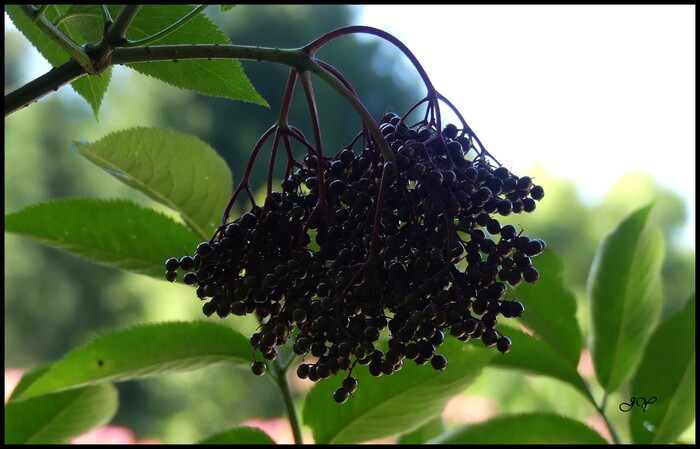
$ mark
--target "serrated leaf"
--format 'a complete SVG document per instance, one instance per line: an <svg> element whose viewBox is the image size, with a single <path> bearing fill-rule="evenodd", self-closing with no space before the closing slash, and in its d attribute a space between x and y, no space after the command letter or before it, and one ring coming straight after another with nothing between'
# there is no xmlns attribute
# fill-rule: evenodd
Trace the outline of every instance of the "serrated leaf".
<svg viewBox="0 0 700 449"><path fill-rule="evenodd" d="M68 61L70 57L60 46L41 31L23 12L19 5L6 5L6 12L17 28L35 47L54 68ZM74 90L90 104L97 118L100 106L111 79L111 69L107 69L100 76L84 76L70 84ZM79 46L87 42L78 30L68 20L59 24L58 29L71 39ZM70 5L52 5L45 12L46 19L53 21L70 9Z"/></svg>
<svg viewBox="0 0 700 449"><path fill-rule="evenodd" d="M104 30L104 20L99 5L93 5L79 4L77 5L70 5L69 9L65 12L65 16L64 21L72 26L74 30L80 34L84 41L89 42L96 42L101 40ZM115 5L108 7L113 16L118 12L119 7Z"/></svg>
<svg viewBox="0 0 700 449"><path fill-rule="evenodd" d="M221 5L221 12L225 12L230 10L234 8L237 5Z"/></svg>
<svg viewBox="0 0 700 449"><path fill-rule="evenodd" d="M21 5L5 5L5 10L15 26L30 42L49 63L55 67L69 60L68 54L57 44L42 32L30 19L22 10ZM58 16L52 7L47 10L47 18L50 15Z"/></svg>
<svg viewBox="0 0 700 449"><path fill-rule="evenodd" d="M649 404L646 409L640 406L633 407L631 413L630 426L634 444L667 444L675 442L695 419L696 367L695 329L696 311L694 293L684 307L660 324L650 339L643 358L632 382L631 394L649 401L655 397L655 402Z"/></svg>
<svg viewBox="0 0 700 449"><path fill-rule="evenodd" d="M164 280L165 260L172 256L180 256L193 251L202 240L186 226L156 211L125 200L99 200L83 198L71 198L33 205L5 217L5 231L32 239L100 264Z"/></svg>
<svg viewBox="0 0 700 449"><path fill-rule="evenodd" d="M98 75L88 76L84 76L71 83L72 88L89 103L92 108L95 118L97 119L102 101L111 81L112 67L109 67Z"/></svg>
<svg viewBox="0 0 700 449"><path fill-rule="evenodd" d="M566 286L563 279L564 264L561 260L553 251L549 249L534 259L534 264L541 275L536 284L522 283L513 291L508 293L508 297L520 300L525 305L525 314L517 320L530 329L534 331L536 337L551 346L554 351L575 367L578 362L581 352L581 334L576 315L576 300L574 295Z"/></svg>
<svg viewBox="0 0 700 449"><path fill-rule="evenodd" d="M239 427L213 435L197 442L197 444L277 444L265 432L259 429L250 427Z"/></svg>
<svg viewBox="0 0 700 449"><path fill-rule="evenodd" d="M497 417L482 423L471 425L435 439L429 442L435 444L468 444L472 445L481 444L607 444L606 440L584 423L559 415L548 413L531 413L527 414L505 415Z"/></svg>
<svg viewBox="0 0 700 449"><path fill-rule="evenodd" d="M636 211L626 218L600 243L589 274L588 286L591 308L590 348L598 381L608 393L615 391L627 380L641 359L646 342L658 319L663 303L660 287L660 273L664 252L664 243L660 231L650 223L649 218L652 204Z"/></svg>
<svg viewBox="0 0 700 449"><path fill-rule="evenodd" d="M319 444L342 443L351 444L407 432L423 424L441 413L449 399L461 392L477 378L483 368L494 355L494 351L449 338L440 347L438 353L445 355L448 360L447 368L440 373L429 366L417 366L413 361L405 360L404 368L390 376L372 377L365 366L357 367L353 374L359 381L359 388L345 404L337 404L332 400L333 391L340 386L340 380L321 381L308 394L303 411L304 423L312 428L315 442Z"/></svg>
<svg viewBox="0 0 700 449"><path fill-rule="evenodd" d="M205 321L192 322L172 322L141 325L101 335L85 345L70 352L63 358L52 365L48 371L28 387L16 400L22 400L44 394L96 384L145 378L193 370L224 363L250 364L251 348L247 338L231 328Z"/></svg>
<svg viewBox="0 0 700 449"><path fill-rule="evenodd" d="M516 329L501 329L502 333L511 339L512 345L510 352L503 354L498 354L489 362L493 366L514 369L520 369L531 373L543 375L555 378L570 384L586 395L587 389L577 372L576 365L572 364L557 353L547 344Z"/></svg>
<svg viewBox="0 0 700 449"><path fill-rule="evenodd" d="M12 401L22 393L36 380L45 374L51 366L51 364L45 364L34 368L24 373L22 377L13 390L12 393L6 402Z"/></svg>
<svg viewBox="0 0 700 449"><path fill-rule="evenodd" d="M79 153L123 182L145 193L152 198L178 211L188 225L204 239L209 239L220 224L222 214L233 192L233 183L231 171L224 159L210 146L196 137L168 129L146 128L133 128L110 134L91 144L74 141Z"/></svg>
<svg viewBox="0 0 700 449"><path fill-rule="evenodd" d="M437 416L409 433L402 435L397 442L400 444L423 444L432 439L442 434L445 430L445 426L441 416Z"/></svg>
<svg viewBox="0 0 700 449"><path fill-rule="evenodd" d="M72 439L110 421L118 409L118 394L116 389L112 384L107 383L57 393L38 396L22 401L11 401L5 405L5 444L67 444Z"/></svg>
<svg viewBox="0 0 700 449"><path fill-rule="evenodd" d="M141 73L155 78L174 86L208 95L249 102L269 107L267 103L256 91L246 76L239 61L231 59L224 60L184 60L174 63L170 61L129 64L128 66ZM193 7L185 5L144 5L129 29L127 36L132 40L141 40L154 35L177 21L192 11ZM230 44L230 40L220 28L204 15L199 14L184 26L154 43L156 45L193 44Z"/></svg>

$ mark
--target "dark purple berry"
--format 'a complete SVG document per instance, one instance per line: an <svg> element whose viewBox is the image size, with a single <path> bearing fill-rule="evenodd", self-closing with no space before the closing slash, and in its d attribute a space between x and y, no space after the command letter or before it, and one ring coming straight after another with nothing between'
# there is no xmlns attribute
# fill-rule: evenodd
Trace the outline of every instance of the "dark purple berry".
<svg viewBox="0 0 700 449"><path fill-rule="evenodd" d="M176 271L180 266L180 260L176 258L170 258L166 260L165 265L167 271Z"/></svg>
<svg viewBox="0 0 700 449"><path fill-rule="evenodd" d="M343 389L348 393L351 394L355 392L358 386L358 381L355 377L351 376L344 378L342 385Z"/></svg>
<svg viewBox="0 0 700 449"><path fill-rule="evenodd" d="M341 388L336 389L333 394L333 398L336 403L340 404L344 403L348 400L349 394L346 390L341 387Z"/></svg>
<svg viewBox="0 0 700 449"><path fill-rule="evenodd" d="M447 360L445 356L440 354L437 354L433 356L431 360L431 364L434 369L438 371L442 371L446 368L447 364Z"/></svg>
<svg viewBox="0 0 700 449"><path fill-rule="evenodd" d="M197 280L197 275L193 272L186 272L183 278L184 283L188 285L193 285L197 283L198 279Z"/></svg>
<svg viewBox="0 0 700 449"><path fill-rule="evenodd" d="M544 196L544 189L540 186L538 185L534 185L530 190L530 195L532 199L540 201Z"/></svg>
<svg viewBox="0 0 700 449"><path fill-rule="evenodd" d="M497 341L498 337L498 336L497 332L493 329L486 329L481 338L485 346L489 347L495 345Z"/></svg>
<svg viewBox="0 0 700 449"><path fill-rule="evenodd" d="M511 340L507 337L503 336L499 338L498 338L496 342L497 350L502 353L508 353L511 347Z"/></svg>
<svg viewBox="0 0 700 449"><path fill-rule="evenodd" d="M251 366L251 370L255 376L261 376L265 374L266 370L266 365L264 362L260 361L254 361Z"/></svg>
<svg viewBox="0 0 700 449"><path fill-rule="evenodd" d="M447 124L443 130L443 134L446 138L451 139L455 139L457 135L458 131L458 129L455 125L451 124Z"/></svg>
<svg viewBox="0 0 700 449"><path fill-rule="evenodd" d="M300 364L298 367L296 372L298 377L301 379L305 379L308 378L310 365L306 364Z"/></svg>

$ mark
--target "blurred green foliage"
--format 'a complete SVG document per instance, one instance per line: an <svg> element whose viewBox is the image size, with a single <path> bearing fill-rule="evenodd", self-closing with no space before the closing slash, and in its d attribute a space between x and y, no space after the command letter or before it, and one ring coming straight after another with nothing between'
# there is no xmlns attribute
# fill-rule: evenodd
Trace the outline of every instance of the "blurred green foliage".
<svg viewBox="0 0 700 449"><path fill-rule="evenodd" d="M70 148L72 139L93 141L114 131L135 126L164 126L197 136L219 151L229 164L237 182L256 139L276 120L287 71L285 67L244 61L245 72L272 109L184 92L118 67L97 124L89 107L67 87L5 120L5 214L36 202L68 197L125 198L157 208L157 204L98 169ZM5 235L5 367L32 367L55 359L104 331L143 322L204 319L190 288L105 268L12 235ZM566 281L579 300L578 315L584 337L587 332L586 279L598 242L627 214L657 197L654 218L667 239L664 266L664 317L677 310L695 289L695 249L674 238L688 219L682 196L658 186L649 173L622 173L618 183L600 203L588 204L582 198L581 187L538 166L523 170L547 189L535 215L517 215L508 221L527 230L528 235L544 239L566 264ZM121 406L113 424L132 427L140 437L157 437L169 442L194 441L252 417L274 417L283 415L282 401L267 380L251 376L248 370L221 367L146 381L118 383ZM301 46L329 30L355 22L355 9L346 6L242 5L222 15L214 6L206 12L227 31L233 43L285 47ZM388 110L403 111L424 94L396 51L374 41L343 39L330 45L318 55L345 74L376 119ZM498 412L562 411L582 420L596 413L573 388L560 382L489 367L469 392L485 395L498 404ZM330 152L339 150L359 131L359 118L336 96L318 83L317 95L326 145ZM29 80L23 62L33 50L22 36L5 28L5 93L10 92ZM290 121L310 135L304 99L297 92ZM255 322L238 317L222 321L247 335L255 329ZM265 162L256 163L253 179L264 179Z"/></svg>

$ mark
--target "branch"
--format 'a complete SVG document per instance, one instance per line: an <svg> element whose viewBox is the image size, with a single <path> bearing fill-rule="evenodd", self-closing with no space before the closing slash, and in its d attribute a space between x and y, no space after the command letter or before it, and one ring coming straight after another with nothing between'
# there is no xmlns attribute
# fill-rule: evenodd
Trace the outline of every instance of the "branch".
<svg viewBox="0 0 700 449"><path fill-rule="evenodd" d="M64 64L51 70L38 78L5 96L5 118L18 110L28 106L53 91L57 91L59 87L69 83L86 74L85 70L74 60L70 60Z"/></svg>
<svg viewBox="0 0 700 449"><path fill-rule="evenodd" d="M211 45L195 44L187 45L168 45L133 48L118 48L114 50L109 61L110 65L143 63L157 61L209 59L232 59L262 61L283 64L301 71L307 70L315 74L342 96L362 120L379 146L385 161L394 160L394 156L389 146L373 118L354 93L331 73L322 67L320 63L302 49L284 49L263 47L213 44ZM75 61L69 61L5 97L5 117L35 101L65 84L87 74L84 68L79 68L76 74Z"/></svg>
<svg viewBox="0 0 700 449"><path fill-rule="evenodd" d="M31 7L27 5L22 5L22 10L34 23L38 28L64 50L69 56L80 64L86 72L91 73L95 72L93 64L90 58L82 48L50 22L44 15L45 6L36 11Z"/></svg>
<svg viewBox="0 0 700 449"><path fill-rule="evenodd" d="M143 5L126 5L123 6L112 25L106 30L103 41L103 45L113 46L120 45L126 42L126 33L142 6Z"/></svg>
<svg viewBox="0 0 700 449"><path fill-rule="evenodd" d="M151 47L126 48L114 50L108 65L142 63L157 61L209 59L237 59L275 62L294 67L304 66L309 63L309 57L298 50L285 50L269 48L244 46L222 45L175 45ZM5 117L30 104L62 86L88 74L88 70L71 60L57 67L13 92L5 96Z"/></svg>

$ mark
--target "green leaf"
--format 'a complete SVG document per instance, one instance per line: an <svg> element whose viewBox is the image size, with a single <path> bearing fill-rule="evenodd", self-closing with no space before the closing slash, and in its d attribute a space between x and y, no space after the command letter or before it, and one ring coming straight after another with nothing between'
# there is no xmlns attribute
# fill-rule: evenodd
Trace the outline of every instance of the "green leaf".
<svg viewBox="0 0 700 449"><path fill-rule="evenodd" d="M441 416L438 416L420 426L409 433L402 435L399 439L398 444L423 444L441 434L445 431L445 426Z"/></svg>
<svg viewBox="0 0 700 449"><path fill-rule="evenodd" d="M441 413L449 399L461 392L478 377L482 369L494 354L492 350L449 338L443 343L438 352L446 356L448 360L447 368L440 373L429 366L418 366L408 359L400 371L390 376L372 377L365 366L357 367L354 375L359 381L359 388L345 404L336 404L332 397L333 391L340 386L340 379L319 382L308 394L303 411L304 423L312 428L315 442L319 444L342 443L351 444L407 432L423 424Z"/></svg>
<svg viewBox="0 0 700 449"><path fill-rule="evenodd" d="M89 42L97 42L101 40L104 32L104 20L99 5L93 5L80 4L76 5L70 5L69 9L65 12L64 21L72 26L74 30L80 34L84 41ZM114 18L120 7L113 4L110 8L110 13Z"/></svg>
<svg viewBox="0 0 700 449"><path fill-rule="evenodd" d="M515 329L502 329L501 332L512 340L512 349L506 354L497 354L490 362L491 366L524 370L531 373L549 376L567 382L585 394L587 389L576 369L576 365L572 364L557 353L546 343Z"/></svg>
<svg viewBox="0 0 700 449"><path fill-rule="evenodd" d="M102 101L111 81L112 67L109 67L98 75L90 76L84 76L71 83L72 88L89 103L97 120Z"/></svg>
<svg viewBox="0 0 700 449"><path fill-rule="evenodd" d="M246 76L239 61L232 59L223 60L186 60L175 63L170 61L129 64L128 66L139 72L180 88L194 91L207 95L255 103L269 107L265 100L258 94ZM147 38L168 27L192 11L193 7L185 5L144 5L129 29L127 35L130 40L139 40ZM157 41L156 45L193 44L230 44L230 40L220 28L204 15L199 14L181 28Z"/></svg>
<svg viewBox="0 0 700 449"><path fill-rule="evenodd" d="M34 368L24 373L24 374L14 389L11 395L6 402L12 401L27 389L33 382L46 373L51 366L51 364L45 364Z"/></svg>
<svg viewBox="0 0 700 449"><path fill-rule="evenodd" d="M62 392L38 396L22 401L11 401L5 405L5 444L67 444L72 439L110 421L118 409L118 393L115 387L108 383Z"/></svg>
<svg viewBox="0 0 700 449"><path fill-rule="evenodd" d="M534 259L534 264L540 273L540 278L536 284L522 283L512 292L508 292L508 296L520 300L525 306L525 314L517 321L535 332L535 336L552 347L555 352L569 362L573 367L577 365L581 352L581 333L576 317L576 300L574 295L566 286L563 279L564 264L558 256L550 249Z"/></svg>
<svg viewBox="0 0 700 449"><path fill-rule="evenodd" d="M635 377L632 382L631 394L649 400L655 396L656 401L649 404L646 410L638 406L632 408L630 424L633 441L637 444L664 444L673 443L685 431L695 418L696 369L695 364L696 359L695 338L696 302L694 293L684 307L662 323L651 337Z"/></svg>
<svg viewBox="0 0 700 449"><path fill-rule="evenodd" d="M435 444L468 444L472 445L481 444L607 444L606 440L593 430L583 423L563 416L549 413L531 413L527 414L505 415L449 433L429 442Z"/></svg>
<svg viewBox="0 0 700 449"><path fill-rule="evenodd" d="M592 319L589 345L599 383L609 393L613 392L627 380L640 360L647 340L658 319L663 302L660 287L660 272L664 251L664 244L661 232L648 221L652 204L636 211L618 225L601 243L595 256L589 276L588 283Z"/></svg>
<svg viewBox="0 0 700 449"><path fill-rule="evenodd" d="M16 5L6 5L6 11L17 28L37 49L52 66L56 67L68 61L70 57L60 46L46 35L25 15L20 6ZM70 84L74 90L90 104L96 117L97 117L102 100L111 80L111 67L98 76L84 76ZM65 20L57 28L77 44L81 45L87 42L78 30L72 24L70 20ZM53 5L46 10L45 15L48 20L53 21L70 9L70 5Z"/></svg>
<svg viewBox="0 0 700 449"><path fill-rule="evenodd" d="M251 348L247 338L229 327L203 321L192 322L172 322L142 325L101 335L85 345L70 352L61 360L53 364L50 370L28 387L18 398L18 401L48 393L107 382L139 379L193 370L222 363L250 364Z"/></svg>
<svg viewBox="0 0 700 449"><path fill-rule="evenodd" d="M5 10L15 26L30 42L49 63L54 67L66 62L70 59L68 55L63 49L40 30L22 10L21 5L5 5ZM50 7L46 12L47 17L59 15Z"/></svg>
<svg viewBox="0 0 700 449"><path fill-rule="evenodd" d="M263 431L259 429L250 427L239 427L213 435L197 442L197 444L275 444L275 442Z"/></svg>
<svg viewBox="0 0 700 449"><path fill-rule="evenodd" d="M83 198L71 198L33 205L5 217L5 231L29 238L89 260L111 267L164 279L165 261L168 257L182 255L194 250L201 239L184 225L156 211L125 200L99 200Z"/></svg>
<svg viewBox="0 0 700 449"><path fill-rule="evenodd" d="M233 192L233 183L231 171L224 159L210 146L196 137L168 129L146 128L133 128L110 134L91 144L74 141L79 153L126 184L143 192L152 198L178 211L188 225L204 239L209 239L220 224L222 214Z"/></svg>
<svg viewBox="0 0 700 449"><path fill-rule="evenodd" d="M237 5L221 5L221 12L225 12L230 10L234 8Z"/></svg>

